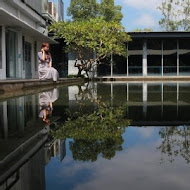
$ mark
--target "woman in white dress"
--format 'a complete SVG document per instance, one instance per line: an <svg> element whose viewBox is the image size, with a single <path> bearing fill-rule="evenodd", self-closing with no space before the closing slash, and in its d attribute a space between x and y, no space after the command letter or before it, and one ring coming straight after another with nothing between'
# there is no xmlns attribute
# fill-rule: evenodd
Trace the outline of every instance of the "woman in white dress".
<svg viewBox="0 0 190 190"><path fill-rule="evenodd" d="M38 56L39 62L38 70L39 78L40 80L53 79L53 81L57 81L59 77L59 75L58 71L54 68L52 66L52 58L50 53L49 52L49 44L47 43L43 43L41 48L41 52L38 52Z"/></svg>
<svg viewBox="0 0 190 190"><path fill-rule="evenodd" d="M39 117L42 118L43 122L47 124L50 124L50 118L52 114L53 108L53 102L54 102L58 99L59 95L59 92L57 88L55 88L52 90L39 93L39 106L40 108Z"/></svg>

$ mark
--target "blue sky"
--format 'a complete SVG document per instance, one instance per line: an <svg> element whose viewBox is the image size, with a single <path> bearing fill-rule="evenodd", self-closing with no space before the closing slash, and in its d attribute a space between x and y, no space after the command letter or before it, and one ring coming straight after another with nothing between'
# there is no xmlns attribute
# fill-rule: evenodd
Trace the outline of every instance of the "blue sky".
<svg viewBox="0 0 190 190"><path fill-rule="evenodd" d="M126 29L126 31L131 31L138 28L141 29L147 28L151 28L155 31L161 30L160 29L158 22L162 16L160 11L157 8L162 1L163 0L115 0L115 4L117 5L121 5L122 7L122 12L124 16L122 20L122 23L123 25ZM70 4L70 0L63 0L64 4L64 17L65 19L69 19L70 18L66 15L67 9Z"/></svg>

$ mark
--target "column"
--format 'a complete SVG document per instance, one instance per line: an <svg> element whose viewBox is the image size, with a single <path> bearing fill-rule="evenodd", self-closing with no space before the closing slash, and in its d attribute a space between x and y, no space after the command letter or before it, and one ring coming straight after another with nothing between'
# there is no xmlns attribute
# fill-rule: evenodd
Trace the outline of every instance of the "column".
<svg viewBox="0 0 190 190"><path fill-rule="evenodd" d="M143 98L142 96L143 100L143 115L146 120L147 108L147 92L148 94L147 89L147 84L145 81L143 84Z"/></svg>
<svg viewBox="0 0 190 190"><path fill-rule="evenodd" d="M128 66L129 61L128 58L128 42L127 44L127 68L126 66L127 70L127 77L129 75Z"/></svg>
<svg viewBox="0 0 190 190"><path fill-rule="evenodd" d="M143 76L147 76L147 42L148 41L144 40L143 45L143 64L142 62L143 66Z"/></svg>
<svg viewBox="0 0 190 190"><path fill-rule="evenodd" d="M113 54L111 54L111 76L113 76Z"/></svg>
<svg viewBox="0 0 190 190"><path fill-rule="evenodd" d="M163 75L163 71L164 63L163 52L164 52L163 48L163 39L161 43L162 43L161 45L162 47L162 55L161 62L162 72L161 70L162 73L162 77Z"/></svg>
<svg viewBox="0 0 190 190"><path fill-rule="evenodd" d="M7 102L3 102L2 105L3 103L2 107L3 105L3 113L2 117L3 123L3 128L4 138L7 139L8 137L8 121L7 106Z"/></svg>
<svg viewBox="0 0 190 190"><path fill-rule="evenodd" d="M163 119L164 104L164 83L162 81L162 83L161 86L162 84L161 89L161 95L162 107L162 111L161 115Z"/></svg>
<svg viewBox="0 0 190 190"><path fill-rule="evenodd" d="M2 64L0 70L0 79L6 79L6 40L5 31L5 27L3 26L1 26L0 31L1 29L0 36L1 41L0 39L1 46L0 44L1 58Z"/></svg>
<svg viewBox="0 0 190 190"><path fill-rule="evenodd" d="M177 76L179 76L179 40L177 40Z"/></svg>
<svg viewBox="0 0 190 190"><path fill-rule="evenodd" d="M23 57L22 53L23 49L22 44L23 46L22 39L22 33L21 29L18 29L17 36L18 43L17 44L17 66L16 71L17 69L17 76L15 77L20 78L22 78L22 74L23 68L22 70L23 63L24 59L23 61Z"/></svg>
<svg viewBox="0 0 190 190"><path fill-rule="evenodd" d="M127 103L129 100L129 83L127 81Z"/></svg>
<svg viewBox="0 0 190 190"><path fill-rule="evenodd" d="M110 91L111 97L111 107L113 107L113 83L111 81L111 93Z"/></svg>
<svg viewBox="0 0 190 190"><path fill-rule="evenodd" d="M178 118L179 108L179 82L177 82L177 116Z"/></svg>
<svg viewBox="0 0 190 190"><path fill-rule="evenodd" d="M92 70L93 76L94 77L92 78L97 77L97 62L94 63L96 64L93 64ZM93 52L93 59L96 59L96 52Z"/></svg>
<svg viewBox="0 0 190 190"><path fill-rule="evenodd" d="M24 108L25 102L25 97L20 97L16 99L16 105L14 106L17 106L17 115L18 129L20 134L23 134L24 133L25 125L25 117L24 110L25 112Z"/></svg>

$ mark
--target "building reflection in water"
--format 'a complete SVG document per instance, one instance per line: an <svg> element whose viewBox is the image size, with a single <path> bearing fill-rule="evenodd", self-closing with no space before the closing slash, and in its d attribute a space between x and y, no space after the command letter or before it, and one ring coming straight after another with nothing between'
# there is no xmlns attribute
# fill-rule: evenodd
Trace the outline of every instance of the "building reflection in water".
<svg viewBox="0 0 190 190"><path fill-rule="evenodd" d="M52 122L59 119L59 114L63 108L60 105L74 111L78 101L83 101L93 110L97 106L92 102L88 100L91 98L96 99L101 96L102 101L110 101L112 107L127 104L127 117L133 121L131 125L142 126L169 126L190 125L189 115L190 111L190 85L187 83L159 83L161 82L153 83L149 82L139 83L132 83L106 82L104 83L91 83L80 86L70 86L60 90L62 91L60 97L58 89L54 89L50 91L41 93L37 95L32 95L15 98L0 102L0 186L0 190L5 189L17 189L21 190L36 189L45 189L45 167L51 159L51 157L55 157L62 161L66 154L65 140L53 139L48 137L48 127L50 122L45 123L44 109L49 108L51 111L47 118ZM158 150L164 154L166 145L164 139ZM170 134L165 128L162 133ZM185 146L183 150L185 151L187 142L185 140ZM173 134L179 131L173 129ZM173 150L174 154L177 151Z"/></svg>
<svg viewBox="0 0 190 190"><path fill-rule="evenodd" d="M12 133L16 133L20 135L24 133L25 130L38 120L37 116L38 110L37 101L38 101L36 96L34 95L30 95L32 96L21 97L12 99L2 102L0 102L0 113L1 120L0 118L1 132L1 138L7 139Z"/></svg>
<svg viewBox="0 0 190 190"><path fill-rule="evenodd" d="M66 153L65 146L65 140L61 140L49 139L48 136L47 123L45 122L45 128L44 123L38 114L43 110L41 108L45 109L51 104L51 109L53 109L53 102L57 100L59 95L58 89L53 89L53 90L41 93L37 96L38 95L30 95L7 100L0 103L0 174L0 190L9 189L15 190L40 189L42 190L45 189L45 166L52 157L58 157L62 161ZM58 117L52 117L52 119L56 119Z"/></svg>
<svg viewBox="0 0 190 190"><path fill-rule="evenodd" d="M169 125L179 125L183 124L187 125L190 124L189 111L190 113L190 102L189 98L190 94L190 85L187 83L172 83L159 82L155 83L147 82L132 83L134 82L126 83L112 82L108 83L99 83L97 88L98 94L105 101L109 100L113 106L123 105L123 104L127 103L127 117L132 120L131 125L148 126L162 125L160 126ZM106 91L111 93L105 95Z"/></svg>
<svg viewBox="0 0 190 190"><path fill-rule="evenodd" d="M64 140L57 139L53 139L48 141L45 143L44 151L45 149L45 165L47 165L50 161L52 157L56 157L56 158L61 161L59 162L63 161L64 158L66 154L66 149L65 140L63 139Z"/></svg>

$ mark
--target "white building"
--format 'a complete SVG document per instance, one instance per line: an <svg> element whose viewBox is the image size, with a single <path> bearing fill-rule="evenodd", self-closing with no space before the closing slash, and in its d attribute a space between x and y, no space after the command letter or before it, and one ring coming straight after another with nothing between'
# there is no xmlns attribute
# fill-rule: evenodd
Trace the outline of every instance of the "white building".
<svg viewBox="0 0 190 190"><path fill-rule="evenodd" d="M37 52L40 50L42 42L47 42L51 44L55 44L57 42L48 37L48 32L47 27L51 22L55 21L52 17L48 12L48 0L0 0L0 79L8 79L31 78L38 78L38 67Z"/></svg>
<svg viewBox="0 0 190 190"><path fill-rule="evenodd" d="M48 6L49 10L48 11L51 16L54 20L55 21L63 21L64 19L64 15L63 17L64 13L64 4L62 0L48 0Z"/></svg>

